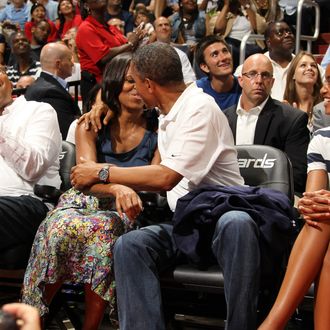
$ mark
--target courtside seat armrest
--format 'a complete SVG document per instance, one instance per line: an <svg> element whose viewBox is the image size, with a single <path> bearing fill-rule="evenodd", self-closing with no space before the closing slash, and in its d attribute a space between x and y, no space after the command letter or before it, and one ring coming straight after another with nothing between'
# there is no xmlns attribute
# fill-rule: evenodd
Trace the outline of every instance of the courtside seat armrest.
<svg viewBox="0 0 330 330"><path fill-rule="evenodd" d="M145 206L160 207L164 207L167 205L167 201L166 197L162 196L161 194L157 192L139 191L138 194L142 201L144 205Z"/></svg>
<svg viewBox="0 0 330 330"><path fill-rule="evenodd" d="M191 289L198 289L199 291L212 292L223 292L224 285L224 281L223 276L221 269L218 265L213 265L205 270L198 270L195 266L188 264L184 264L176 266L174 270L165 271L161 276L162 287L165 287L170 284L174 286L176 282L182 286L187 287Z"/></svg>
<svg viewBox="0 0 330 330"><path fill-rule="evenodd" d="M36 184L34 188L34 194L39 197L45 202L53 203L53 204L57 203L58 200L62 192L58 189L52 186L44 185L40 185Z"/></svg>

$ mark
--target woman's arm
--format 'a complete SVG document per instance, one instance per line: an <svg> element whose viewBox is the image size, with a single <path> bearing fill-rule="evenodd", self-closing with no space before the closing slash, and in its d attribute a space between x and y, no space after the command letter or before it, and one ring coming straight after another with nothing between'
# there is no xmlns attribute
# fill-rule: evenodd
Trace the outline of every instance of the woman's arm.
<svg viewBox="0 0 330 330"><path fill-rule="evenodd" d="M85 194L89 194L101 198L115 197L116 201L116 209L121 217L125 213L130 220L134 220L141 211L143 207L142 202L134 190L125 186L118 184L95 184L84 191ZM81 163L83 159L97 162L97 154L96 145L97 133L91 129L87 131L84 127L84 123L83 122L77 125L75 137L76 141L76 156L77 164Z"/></svg>
<svg viewBox="0 0 330 330"><path fill-rule="evenodd" d="M328 187L328 176L326 171L324 170L313 170L308 173L306 185L306 192L310 192L317 191L323 189L327 189Z"/></svg>
<svg viewBox="0 0 330 330"><path fill-rule="evenodd" d="M150 3L146 8L148 11L154 14L155 8L155 0L151 0Z"/></svg>
<svg viewBox="0 0 330 330"><path fill-rule="evenodd" d="M248 0L240 0L241 5L242 5L246 12L248 20L250 21L251 27L254 33L258 32L257 31L257 27L256 14L255 12L250 5L250 1Z"/></svg>
<svg viewBox="0 0 330 330"><path fill-rule="evenodd" d="M151 162L151 165L156 165L160 164L161 160L160 154L158 148L157 148L154 153L154 156Z"/></svg>
<svg viewBox="0 0 330 330"><path fill-rule="evenodd" d="M75 135L76 147L76 162L77 164L81 163L81 159L91 160L92 161L97 162L97 158L96 145L97 134L95 131L91 130L87 130L85 129L83 124L82 123L78 123L76 129Z"/></svg>
<svg viewBox="0 0 330 330"><path fill-rule="evenodd" d="M222 34L225 32L227 24L227 17L226 17L229 12L229 0L224 0L224 4L222 9L219 13L217 17L214 29L214 34L218 33Z"/></svg>

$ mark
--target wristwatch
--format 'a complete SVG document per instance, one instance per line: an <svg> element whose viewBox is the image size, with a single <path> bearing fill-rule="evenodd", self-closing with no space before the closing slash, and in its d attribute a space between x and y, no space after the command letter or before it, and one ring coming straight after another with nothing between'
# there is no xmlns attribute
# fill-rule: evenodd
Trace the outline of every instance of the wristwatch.
<svg viewBox="0 0 330 330"><path fill-rule="evenodd" d="M110 170L109 172L110 165L106 165L108 166L104 166L98 173L98 177L101 182L106 183L107 183L107 180L109 176Z"/></svg>

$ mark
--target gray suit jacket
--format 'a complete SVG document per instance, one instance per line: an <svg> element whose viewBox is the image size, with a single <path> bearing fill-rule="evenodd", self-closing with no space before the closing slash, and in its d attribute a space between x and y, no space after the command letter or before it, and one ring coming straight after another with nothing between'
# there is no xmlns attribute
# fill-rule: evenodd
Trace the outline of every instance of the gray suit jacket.
<svg viewBox="0 0 330 330"><path fill-rule="evenodd" d="M322 102L313 107L313 125L314 131L318 130L318 129L330 126L330 115L326 115L325 112L324 106L324 102Z"/></svg>

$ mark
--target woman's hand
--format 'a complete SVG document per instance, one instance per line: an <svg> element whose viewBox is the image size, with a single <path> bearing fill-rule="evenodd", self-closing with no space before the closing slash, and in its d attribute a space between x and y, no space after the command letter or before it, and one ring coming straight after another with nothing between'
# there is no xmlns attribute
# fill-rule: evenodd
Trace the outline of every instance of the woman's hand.
<svg viewBox="0 0 330 330"><path fill-rule="evenodd" d="M88 161L82 158L81 158L79 164L73 167L72 166L70 178L72 187L78 190L83 192L90 188L93 185L100 182L98 175L99 171L104 167L104 164L100 164L93 161Z"/></svg>
<svg viewBox="0 0 330 330"><path fill-rule="evenodd" d="M325 189L313 192L305 192L303 196L298 203L298 210L302 215L307 224L311 226L316 227L320 221L324 222L330 220L330 192Z"/></svg>
<svg viewBox="0 0 330 330"><path fill-rule="evenodd" d="M132 43L133 47L133 50L137 48L139 44L140 40L142 40L146 34L146 32L144 29L144 22L143 24L141 23L133 32L129 34L127 38L128 42Z"/></svg>
<svg viewBox="0 0 330 330"><path fill-rule="evenodd" d="M110 185L110 192L115 196L116 200L116 207L117 211L122 218L124 212L130 220L133 222L143 209L143 205L140 198L134 190L126 186L117 184Z"/></svg>

